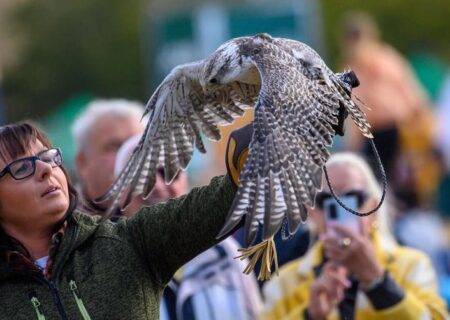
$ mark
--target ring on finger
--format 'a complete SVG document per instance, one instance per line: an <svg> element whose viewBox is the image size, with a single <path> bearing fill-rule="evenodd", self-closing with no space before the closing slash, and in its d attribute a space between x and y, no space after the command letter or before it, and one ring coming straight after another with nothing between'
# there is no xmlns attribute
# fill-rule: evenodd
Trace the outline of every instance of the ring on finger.
<svg viewBox="0 0 450 320"><path fill-rule="evenodd" d="M352 241L351 238L347 237L345 237L340 239L338 244L340 248L345 249L346 249L350 246Z"/></svg>

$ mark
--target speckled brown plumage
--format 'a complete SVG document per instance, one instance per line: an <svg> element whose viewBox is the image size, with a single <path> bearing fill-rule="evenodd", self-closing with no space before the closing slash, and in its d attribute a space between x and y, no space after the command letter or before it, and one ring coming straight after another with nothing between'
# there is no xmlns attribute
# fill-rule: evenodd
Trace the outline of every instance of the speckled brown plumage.
<svg viewBox="0 0 450 320"><path fill-rule="evenodd" d="M218 236L228 233L237 225L243 216L247 215L245 225L246 242L249 246L254 240L259 226L263 225L263 239L269 239L278 231L283 223L287 223L289 232L294 232L298 225L307 218L307 208L313 206L316 192L321 189L322 169L328 158L334 135L339 132L348 113L364 135L371 138L370 127L360 109L352 100L348 73L336 74L331 71L316 52L305 44L287 39L273 38L265 33L252 37L236 38L225 43L206 59L176 67L163 81L149 100L145 113L149 115L149 122L139 144L126 167L111 189L100 200L115 197L111 212L119 205L121 199L126 195L125 206L134 195L143 194L147 196L153 188L157 166L162 165L165 171L166 183L170 182L181 169L185 169L193 155L194 145L202 152L206 152L202 139L202 134L213 141L221 138L218 125L231 123L234 118L243 114L245 107L255 107L254 129L248 159L241 173L239 188L225 225Z"/></svg>

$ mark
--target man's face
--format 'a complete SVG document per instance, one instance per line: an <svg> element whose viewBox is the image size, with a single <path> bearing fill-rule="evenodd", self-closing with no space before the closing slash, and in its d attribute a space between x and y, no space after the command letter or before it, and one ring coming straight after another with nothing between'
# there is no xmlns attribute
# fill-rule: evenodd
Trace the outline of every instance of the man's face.
<svg viewBox="0 0 450 320"><path fill-rule="evenodd" d="M95 199L105 193L115 180L114 173L114 169L116 154L122 143L132 136L143 132L145 126L136 119L116 116L107 116L98 120L89 133L86 148L78 153L76 161L78 174L79 174L84 194L91 200ZM101 207L107 207L108 203L102 203Z"/></svg>
<svg viewBox="0 0 450 320"><path fill-rule="evenodd" d="M170 185L166 185L162 176L158 171L156 174L156 181L153 189L150 194L148 198L144 200L141 195L136 196L128 206L123 213L123 216L130 217L137 212L144 206L151 206L160 202L166 201L170 199L179 197L187 193L188 189L188 181L187 176L184 172L180 171L177 176Z"/></svg>

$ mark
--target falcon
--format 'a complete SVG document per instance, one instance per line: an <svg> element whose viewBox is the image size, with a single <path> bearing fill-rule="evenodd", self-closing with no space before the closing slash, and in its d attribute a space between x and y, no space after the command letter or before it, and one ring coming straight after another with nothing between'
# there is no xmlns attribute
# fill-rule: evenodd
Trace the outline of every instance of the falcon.
<svg viewBox="0 0 450 320"><path fill-rule="evenodd" d="M315 51L304 43L288 39L274 38L267 34L260 34L255 36L235 38L223 44L207 58L175 67L157 88L149 100L144 113L149 116L149 122L138 145L125 168L108 192L97 201L105 201L113 196L113 202L105 217L109 217L123 201L124 208L135 195L149 196L155 183L157 167L163 166L165 181L168 185L179 171L186 168L193 155L194 146L201 152L206 152L202 136L215 141L222 139L218 126L230 124L248 108L254 107L253 133L247 160L241 172L238 190L226 221L218 237L225 235L233 230L245 216L245 241L248 248L254 241L258 230L262 226L262 243L244 250L243 256L256 255L252 265L260 258L267 262L265 267L268 272L276 253L273 248L273 236L283 226L289 234L294 233L298 225L306 220L308 207L313 207L316 193L321 189L323 168L330 155L328 148L332 145L335 134L343 134L343 123L348 114L365 137L372 138L364 112L351 100L351 89L359 83L353 72L333 73Z"/></svg>

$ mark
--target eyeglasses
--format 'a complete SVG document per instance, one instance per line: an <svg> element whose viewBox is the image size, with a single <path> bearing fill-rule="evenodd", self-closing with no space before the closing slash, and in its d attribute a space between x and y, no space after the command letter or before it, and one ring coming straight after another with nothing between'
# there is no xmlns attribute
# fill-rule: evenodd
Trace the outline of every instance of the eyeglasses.
<svg viewBox="0 0 450 320"><path fill-rule="evenodd" d="M366 202L369 197L368 193L366 191L362 190L351 190L347 192L340 195L338 196L351 196L356 197L357 201L357 205L359 209L362 205ZM326 192L321 192L316 195L315 201L315 205L318 209L323 210L324 206L324 202L328 199L333 198L333 194Z"/></svg>
<svg viewBox="0 0 450 320"><path fill-rule="evenodd" d="M51 149L43 150L34 156L22 158L15 160L6 166L0 173L0 178L8 173L16 180L21 180L33 175L36 169L36 160L39 160L52 166L52 168L62 165L62 157L61 152L59 148L53 148Z"/></svg>

